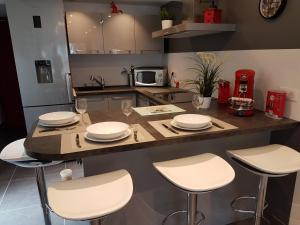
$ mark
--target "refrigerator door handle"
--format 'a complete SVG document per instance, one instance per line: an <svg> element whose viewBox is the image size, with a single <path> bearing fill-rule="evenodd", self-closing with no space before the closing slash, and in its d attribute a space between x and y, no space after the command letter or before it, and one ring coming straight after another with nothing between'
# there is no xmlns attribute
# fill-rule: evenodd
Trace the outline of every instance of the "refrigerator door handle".
<svg viewBox="0 0 300 225"><path fill-rule="evenodd" d="M67 92L69 103L72 103L74 99L74 97L72 93L73 93L72 89L71 74L72 73L69 72L65 73L66 77L66 86Z"/></svg>

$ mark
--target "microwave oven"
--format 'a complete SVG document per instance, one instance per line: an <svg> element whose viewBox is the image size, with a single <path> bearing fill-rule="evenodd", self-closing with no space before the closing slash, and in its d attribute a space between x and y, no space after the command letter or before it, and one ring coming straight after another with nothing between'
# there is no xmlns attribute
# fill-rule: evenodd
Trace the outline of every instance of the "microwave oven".
<svg viewBox="0 0 300 225"><path fill-rule="evenodd" d="M167 71L165 68L161 67L136 67L134 70L134 76L135 86L144 86L153 87L157 86L159 87L166 86L167 84Z"/></svg>

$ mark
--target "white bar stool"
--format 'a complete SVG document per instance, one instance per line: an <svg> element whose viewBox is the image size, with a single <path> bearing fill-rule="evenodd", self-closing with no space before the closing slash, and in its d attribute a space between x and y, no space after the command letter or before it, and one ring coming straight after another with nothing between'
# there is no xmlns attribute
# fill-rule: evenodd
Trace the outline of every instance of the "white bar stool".
<svg viewBox="0 0 300 225"><path fill-rule="evenodd" d="M188 197L187 204L187 210L177 211L166 216L162 223L165 224L169 217L179 213L187 213L187 225L194 225L199 224L206 218L201 211L201 220L197 222L197 194L207 193L227 185L232 182L235 176L235 173L232 167L224 160L220 157L216 155L208 153L199 155L162 162L153 163L154 167L158 170L160 174L177 187L186 192Z"/></svg>
<svg viewBox="0 0 300 225"><path fill-rule="evenodd" d="M63 161L40 161L30 157L27 155L24 147L24 143L25 139L20 139L9 144L1 151L0 155L0 159L7 162L15 165L19 167L35 169L35 175L40 199L44 217L45 225L51 225L50 213L47 205L48 201L46 191L46 184L45 180L44 167L56 165L61 163Z"/></svg>
<svg viewBox="0 0 300 225"><path fill-rule="evenodd" d="M286 146L276 144L270 145L260 147L228 151L229 158L230 157L243 168L261 177L257 197L251 197L245 196L236 198L231 204L234 211L242 213L246 213L255 214L255 225L261 225L264 218L263 214L266 207L265 200L267 188L268 178L271 177L279 177L288 175L288 174L296 172L300 170L300 153ZM239 209L234 208L237 201L245 199L256 199L256 207L255 211Z"/></svg>
<svg viewBox="0 0 300 225"><path fill-rule="evenodd" d="M59 182L48 187L48 195L49 205L52 211L62 218L75 221L92 221L92 224L101 224L101 219L107 215L117 211L126 205L131 198L133 191L133 185L131 175L125 170L119 170L103 174L66 181Z"/></svg>

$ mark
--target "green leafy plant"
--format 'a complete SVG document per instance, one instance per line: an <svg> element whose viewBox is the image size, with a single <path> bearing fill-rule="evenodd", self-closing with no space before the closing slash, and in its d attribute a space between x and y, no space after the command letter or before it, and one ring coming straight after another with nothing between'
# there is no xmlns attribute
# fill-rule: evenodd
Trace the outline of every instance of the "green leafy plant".
<svg viewBox="0 0 300 225"><path fill-rule="evenodd" d="M173 19L173 15L165 8L162 8L160 12L160 16L161 20L172 20Z"/></svg>
<svg viewBox="0 0 300 225"><path fill-rule="evenodd" d="M197 57L191 58L193 59L195 63L195 67L189 69L195 72L197 74L196 75L195 79L191 80L186 80L185 83L192 86L192 89L196 90L201 96L206 97L211 97L217 86L218 81L219 79L219 75L221 71L222 64L223 64L215 54L211 53L197 53Z"/></svg>

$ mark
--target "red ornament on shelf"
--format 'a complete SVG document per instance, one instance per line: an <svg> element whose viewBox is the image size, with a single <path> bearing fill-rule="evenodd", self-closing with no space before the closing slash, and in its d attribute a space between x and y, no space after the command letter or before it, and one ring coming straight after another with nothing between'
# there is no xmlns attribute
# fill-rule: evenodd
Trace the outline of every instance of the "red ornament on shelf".
<svg viewBox="0 0 300 225"><path fill-rule="evenodd" d="M204 14L204 23L222 23L222 10L217 8L217 6L216 6L214 1L212 1L212 4L210 8L205 9Z"/></svg>

